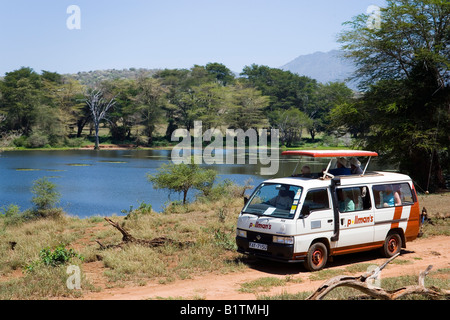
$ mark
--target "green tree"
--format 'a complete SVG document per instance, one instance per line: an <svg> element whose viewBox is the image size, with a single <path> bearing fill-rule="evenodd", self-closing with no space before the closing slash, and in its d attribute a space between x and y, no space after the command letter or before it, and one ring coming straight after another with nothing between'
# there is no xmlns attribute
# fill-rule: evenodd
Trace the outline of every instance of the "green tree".
<svg viewBox="0 0 450 320"><path fill-rule="evenodd" d="M57 190L57 186L53 183L49 181L46 177L34 181L31 191L34 195L31 200L37 210L39 211L52 209L60 200L61 194Z"/></svg>
<svg viewBox="0 0 450 320"><path fill-rule="evenodd" d="M30 134L35 120L34 117L36 114L36 108L42 103L42 91L41 93L42 84L41 77L31 68L23 67L20 69L7 73L1 83L1 89L2 95L0 103L0 109L4 110L7 113L6 126L8 130L16 130L20 131L26 135Z"/></svg>
<svg viewBox="0 0 450 320"><path fill-rule="evenodd" d="M216 63L208 63L205 67L206 71L214 76L217 81L221 84L225 86L232 83L234 80L234 76L230 69L229 69L224 65L220 63L214 62Z"/></svg>
<svg viewBox="0 0 450 320"><path fill-rule="evenodd" d="M317 81L307 77L294 74L289 71L284 71L280 69L253 64L250 66L246 66L241 74L248 82L261 91L263 95L271 97L270 103L268 107L269 112L278 109L282 109L287 110L293 107L297 108L301 111L305 111L305 109L312 100L317 88Z"/></svg>
<svg viewBox="0 0 450 320"><path fill-rule="evenodd" d="M361 99L363 103L358 104L358 117L370 115L370 133L364 137L367 148L375 149L384 155L386 159L398 162L402 171L408 172L422 188L432 190L438 187L445 187L442 168L450 167L448 154L450 145L448 130L450 122L450 3L446 0L388 0L385 8L381 8L381 19L380 28L374 28L367 25L368 15L361 14L346 24L349 28L343 31L340 38L347 55L355 60L358 67L356 75L361 81L361 88L366 92ZM349 123L356 120L348 118Z"/></svg>
<svg viewBox="0 0 450 320"><path fill-rule="evenodd" d="M312 139L314 140L317 133L326 131L330 131L330 119L329 115L331 110L336 106L353 101L353 91L342 82L330 82L325 84L319 84L315 95L313 101L306 106L304 110L311 120L309 124L308 129Z"/></svg>
<svg viewBox="0 0 450 320"><path fill-rule="evenodd" d="M147 174L148 181L152 183L154 189L168 189L174 192L183 193L183 204L185 204L187 199L187 194L189 190L194 189L200 190L203 194L207 195L211 189L217 176L217 172L211 169L202 169L196 164L190 163L192 164L172 164L163 164L155 175Z"/></svg>
<svg viewBox="0 0 450 320"><path fill-rule="evenodd" d="M166 88L161 85L161 81L157 79L146 77L139 77L136 82L136 90L137 94L135 98L135 102L137 106L137 109L141 118L141 122L145 127L145 131L148 138L148 143L150 146L153 142L153 135L157 124L162 122L165 114L164 109L166 104L166 100L165 96L167 92Z"/></svg>
<svg viewBox="0 0 450 320"><path fill-rule="evenodd" d="M297 142L301 140L302 134L303 129L310 127L312 120L306 114L295 108L291 108L288 110L277 110L272 113L272 120L275 125L279 130L281 143L288 147L292 147L293 143Z"/></svg>
<svg viewBox="0 0 450 320"><path fill-rule="evenodd" d="M136 102L136 98L138 94L138 89L135 80L127 79L117 79L113 80L103 81L101 84L101 89L107 94L108 98L114 97L116 103L115 103L114 107L109 113L109 117L110 131L112 139L118 141L122 141L126 139L131 139L131 133L132 127L140 124L142 120L138 113L138 107ZM139 135L137 131L135 135Z"/></svg>
<svg viewBox="0 0 450 320"><path fill-rule="evenodd" d="M227 127L235 129L242 129L246 131L251 128L255 128L263 126L268 126L268 120L264 113L264 111L268 106L270 102L270 97L262 95L261 91L249 86L247 86L239 82L234 85L229 87L229 96L230 102L227 109L225 119Z"/></svg>

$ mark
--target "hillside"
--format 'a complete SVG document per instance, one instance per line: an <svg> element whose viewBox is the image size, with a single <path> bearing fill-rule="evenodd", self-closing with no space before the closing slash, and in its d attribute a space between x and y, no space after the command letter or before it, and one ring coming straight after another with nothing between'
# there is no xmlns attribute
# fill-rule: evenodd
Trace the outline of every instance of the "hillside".
<svg viewBox="0 0 450 320"><path fill-rule="evenodd" d="M323 83L339 81L344 81L351 89L356 89L356 82L350 82L346 80L352 75L355 70L354 64L350 61L342 56L343 51L335 50L327 52L316 52L312 54L304 55L299 56L293 60L280 67L280 69L293 72L300 75L304 75ZM117 69L112 69L88 71L83 71L73 74L66 74L65 76L78 80L81 84L90 86L106 80L123 79L134 79L141 75L152 75L160 69L132 68L119 70ZM235 73L237 77L239 73Z"/></svg>
<svg viewBox="0 0 450 320"><path fill-rule="evenodd" d="M146 75L151 76L159 70L157 69L133 68L123 69L122 70L112 69L79 72L75 74L66 74L65 76L78 80L81 84L90 86L95 85L101 81L119 79L135 79L141 75Z"/></svg>
<svg viewBox="0 0 450 320"><path fill-rule="evenodd" d="M356 83L347 81L348 78L352 75L356 68L354 64L348 59L343 57L343 52L338 50L334 50L327 52L316 52L312 54L302 55L280 67L281 69L313 78L323 83L339 81L344 81L351 89L356 89Z"/></svg>

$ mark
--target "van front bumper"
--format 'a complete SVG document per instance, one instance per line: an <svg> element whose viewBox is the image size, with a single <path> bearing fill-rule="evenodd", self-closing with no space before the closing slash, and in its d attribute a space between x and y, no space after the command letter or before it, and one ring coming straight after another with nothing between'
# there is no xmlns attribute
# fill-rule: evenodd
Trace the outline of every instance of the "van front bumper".
<svg viewBox="0 0 450 320"><path fill-rule="evenodd" d="M236 236L237 251L240 253L255 256L266 259L285 262L300 262L304 260L304 255L298 255L294 254L294 244L277 244L272 242L272 235L268 235L252 232L247 231L247 238ZM267 250L255 249L250 247L250 242L266 245Z"/></svg>

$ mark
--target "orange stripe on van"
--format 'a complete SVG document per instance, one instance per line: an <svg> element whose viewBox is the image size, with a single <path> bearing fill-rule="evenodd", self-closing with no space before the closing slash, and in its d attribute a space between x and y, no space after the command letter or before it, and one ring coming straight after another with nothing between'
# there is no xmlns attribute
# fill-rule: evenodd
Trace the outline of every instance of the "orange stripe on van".
<svg viewBox="0 0 450 320"><path fill-rule="evenodd" d="M412 189L412 190L414 194L415 202L411 209L406 229L405 234L406 241L411 241L417 238L418 234L420 230L420 207L415 189L413 184Z"/></svg>
<svg viewBox="0 0 450 320"><path fill-rule="evenodd" d="M391 224L391 229L398 228L399 226L399 222L398 220L402 219L401 218L403 207L404 206L396 206L395 208L393 220L396 221Z"/></svg>

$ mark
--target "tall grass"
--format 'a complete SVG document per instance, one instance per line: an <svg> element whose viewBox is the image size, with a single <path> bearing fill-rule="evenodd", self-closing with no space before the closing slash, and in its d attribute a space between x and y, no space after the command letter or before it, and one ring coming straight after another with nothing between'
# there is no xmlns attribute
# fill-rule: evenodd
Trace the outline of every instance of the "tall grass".
<svg viewBox="0 0 450 320"><path fill-rule="evenodd" d="M2 212L9 212L8 216L0 213L0 299L37 299L82 297L84 292L101 290L93 285L83 270L93 261L103 266L103 276L108 280L107 287L123 286L127 284L142 285L149 282L160 283L168 283L178 279L185 279L208 273L223 273L236 272L245 269L244 258L236 252L234 239L237 217L243 205L242 194L245 189L229 184L222 184L219 189L213 190L208 197L203 197L192 203L168 205L165 211L161 213L152 212L147 206L136 209L128 218L115 216L110 218L118 222L136 238L151 239L163 236L189 245L181 247L169 243L161 247L151 248L135 244L126 245L121 248L101 249L95 240L100 240L104 245L117 244L122 241L122 235L108 224L100 217L81 219L63 214L51 215L40 215L31 219L12 219L19 216L16 207L6 207ZM82 279L81 290L69 290L66 285L67 275L66 271L67 265L49 266L41 265L32 272L26 272L25 267L40 258L39 254L43 248L53 249L62 244L73 249L84 257L84 261L75 258L69 262L80 266ZM324 275L324 280L332 275ZM352 270L352 274L361 270ZM442 274L448 276L448 270ZM431 196L425 201L431 201ZM285 293L283 299L289 296Z"/></svg>

